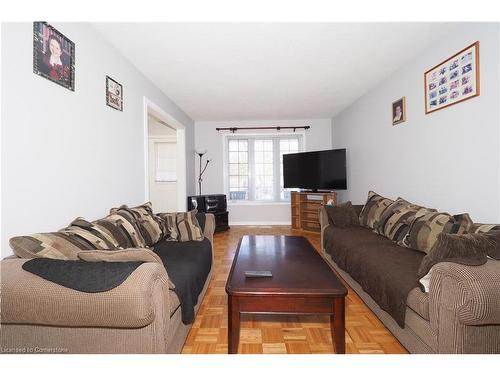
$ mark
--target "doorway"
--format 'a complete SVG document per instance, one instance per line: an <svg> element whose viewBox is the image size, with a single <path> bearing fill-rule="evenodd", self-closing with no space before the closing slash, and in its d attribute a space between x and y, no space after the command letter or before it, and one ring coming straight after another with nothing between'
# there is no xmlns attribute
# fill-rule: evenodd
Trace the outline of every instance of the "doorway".
<svg viewBox="0 0 500 375"><path fill-rule="evenodd" d="M185 130L184 126L145 97L144 102L145 174L145 196L147 201L151 201L154 212L174 212L186 210L186 187Z"/></svg>

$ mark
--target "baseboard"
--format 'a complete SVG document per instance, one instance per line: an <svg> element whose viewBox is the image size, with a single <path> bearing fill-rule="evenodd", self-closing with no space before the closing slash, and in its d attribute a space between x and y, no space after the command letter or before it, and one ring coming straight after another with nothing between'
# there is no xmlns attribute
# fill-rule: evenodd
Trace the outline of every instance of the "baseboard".
<svg viewBox="0 0 500 375"><path fill-rule="evenodd" d="M237 222L229 222L229 226L274 226L272 225L279 226L291 226L291 222L287 221L279 222L257 221L239 221Z"/></svg>

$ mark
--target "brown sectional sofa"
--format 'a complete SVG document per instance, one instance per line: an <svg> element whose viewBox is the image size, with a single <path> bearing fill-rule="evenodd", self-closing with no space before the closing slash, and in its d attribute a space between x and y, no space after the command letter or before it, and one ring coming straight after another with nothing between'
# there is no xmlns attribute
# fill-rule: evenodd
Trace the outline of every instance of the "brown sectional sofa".
<svg viewBox="0 0 500 375"><path fill-rule="evenodd" d="M375 252L381 256L403 257L416 250L403 247L365 227L359 226L340 228L330 224L326 210L323 206L320 210L321 236L322 250L327 260L403 345L412 353L500 353L500 261L489 259L486 264L479 266L469 266L447 262L439 263L433 267L429 293L424 293L418 287L411 290L407 297L404 318L404 328L387 312L387 306L381 307L367 291L371 293L376 286L366 285L366 280L357 273L354 277L347 271L356 269L356 262L372 262L364 267L371 272L392 275L396 278L398 273L415 272L425 254L411 254L411 261L400 262L402 269L397 269L388 264L386 268L369 257L363 258L367 250ZM354 206L358 214L363 206Z"/></svg>
<svg viewBox="0 0 500 375"><path fill-rule="evenodd" d="M67 288L43 279L22 269L22 264L29 260L11 256L1 261L1 311L0 342L1 352L9 353L180 353L191 324L186 325L182 323L180 302L177 296L169 287L169 277L163 264L152 262L143 263L119 286L109 291L96 293L87 293ZM215 227L214 215L206 214L203 234L211 242L213 259L213 235ZM211 268L195 308L197 312L210 282L212 272Z"/></svg>

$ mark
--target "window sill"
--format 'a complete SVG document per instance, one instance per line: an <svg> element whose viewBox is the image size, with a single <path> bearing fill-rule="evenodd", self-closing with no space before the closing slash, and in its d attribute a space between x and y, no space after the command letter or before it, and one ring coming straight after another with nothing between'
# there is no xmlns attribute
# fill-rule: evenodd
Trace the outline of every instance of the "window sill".
<svg viewBox="0 0 500 375"><path fill-rule="evenodd" d="M250 201L246 200L248 201L228 201L227 204L229 206L259 206L278 205L290 205L290 201L255 201L257 200Z"/></svg>

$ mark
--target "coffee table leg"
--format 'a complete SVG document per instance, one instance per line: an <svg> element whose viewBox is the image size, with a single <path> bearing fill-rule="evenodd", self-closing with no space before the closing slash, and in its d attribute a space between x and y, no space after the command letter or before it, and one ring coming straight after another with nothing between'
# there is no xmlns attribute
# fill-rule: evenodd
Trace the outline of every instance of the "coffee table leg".
<svg viewBox="0 0 500 375"><path fill-rule="evenodd" d="M237 354L238 350L239 339L240 333L240 315L238 299L237 297L228 296L228 354Z"/></svg>
<svg viewBox="0 0 500 375"><path fill-rule="evenodd" d="M345 354L345 304L344 297L334 298L334 313L331 317L331 328L332 340L335 345L335 350L337 354Z"/></svg>

